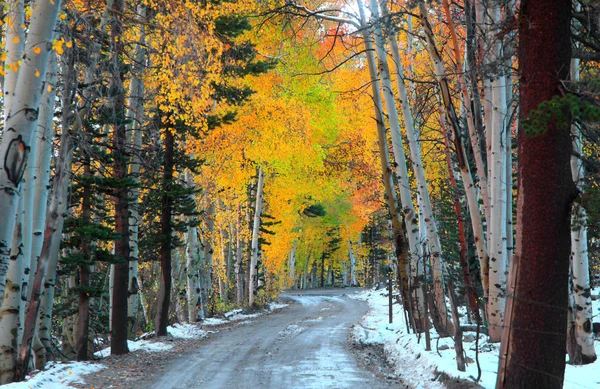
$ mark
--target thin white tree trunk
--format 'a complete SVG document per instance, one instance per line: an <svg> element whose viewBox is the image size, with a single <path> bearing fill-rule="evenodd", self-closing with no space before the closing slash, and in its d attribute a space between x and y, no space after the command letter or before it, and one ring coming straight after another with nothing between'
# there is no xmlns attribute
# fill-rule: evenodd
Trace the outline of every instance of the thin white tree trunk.
<svg viewBox="0 0 600 389"><path fill-rule="evenodd" d="M349 250L350 274L350 278L351 286L357 286L356 271L356 259L353 250L352 246L352 242L348 239Z"/></svg>
<svg viewBox="0 0 600 389"><path fill-rule="evenodd" d="M52 142L54 135L54 107L56 95L57 71L57 61L56 54L52 53L49 59L48 72L48 86L44 92L41 105L36 138L36 148L38 156L36 163L34 167L35 187L33 191L33 204L34 204L32 216L30 263L36 265L40 254L44 239L43 232L47 208L49 189L50 172L51 168L50 163L53 149Z"/></svg>
<svg viewBox="0 0 600 389"><path fill-rule="evenodd" d="M6 20L4 24L5 28L5 40L4 51L6 54L6 59L4 63L4 68L6 72L4 76L3 93L4 112L3 120L6 121L12 104L18 73L21 66L22 55L26 38L23 26L25 17L24 0L9 0L7 6Z"/></svg>
<svg viewBox="0 0 600 389"><path fill-rule="evenodd" d="M23 284L22 278L24 274L25 262L22 251L23 241L23 227L24 215L23 206L24 200L20 199L17 216L17 221L13 238L10 263L8 273L6 280L6 289L0 310L0 385L4 385L13 381L17 358L18 346L21 340L24 305L25 299L21 298L26 291L22 290Z"/></svg>
<svg viewBox="0 0 600 389"><path fill-rule="evenodd" d="M258 180L256 193L255 208L253 223L251 246L251 258L249 280L249 306L254 307L256 282L258 255L258 242L260 231L260 218L262 211L262 203L264 183L264 172L261 165L258 170Z"/></svg>
<svg viewBox="0 0 600 389"><path fill-rule="evenodd" d="M480 274L482 282L482 288L486 300L488 295L489 275L489 259L487 249L487 244L484 233L481 217L480 209L477 200L477 193L468 163L459 163L460 176L463 183L467 204L472 226L477 254L480 266ZM458 160L466 161L466 155L462 142L454 142ZM440 106L440 122L445 133L448 134L448 127L446 121L446 115Z"/></svg>
<svg viewBox="0 0 600 389"><path fill-rule="evenodd" d="M238 206L236 225L236 259L235 266L236 288L236 304L241 305L244 299L243 278L243 270L242 266L243 260L243 244L241 224L242 222L242 207L241 202Z"/></svg>
<svg viewBox="0 0 600 389"><path fill-rule="evenodd" d="M595 352L592 328L592 320L593 316L589 270L587 227L587 217L586 210L578 201L573 204L571 223L571 256L576 328L575 332L577 345L581 348L581 362L585 364L595 361L597 357ZM584 174L582 160L577 156L582 154L582 137L580 129L576 123L571 126L574 155L571 159L571 171L573 179L579 190L583 192ZM579 81L579 59L571 59L571 80Z"/></svg>
<svg viewBox="0 0 600 389"><path fill-rule="evenodd" d="M7 89L5 83L5 94L12 94L12 102L8 108L0 150L0 214L5 220L0 225L0 302L4 293L5 281L8 269L11 243L15 222L15 217L20 195L20 186L27 162L33 136L37 127L37 122L42 91L45 87L46 72L53 34L61 1L56 0L52 2L41 2L33 8L27 39L24 49L23 62L17 76L16 84L12 90Z"/></svg>
<svg viewBox="0 0 600 389"><path fill-rule="evenodd" d="M453 138L456 148L457 157L459 161L460 169L467 197L469 212L471 217L479 261L483 287L485 296L487 296L489 269L489 263L487 247L477 198L477 190L474 183L460 136L460 130L457 116L452 102L451 95L442 60L435 43L434 36L427 18L427 10L422 0L419 4L419 14L425 35L425 45L433 65L435 73L435 77L438 82L440 89L440 94L444 111L441 115L441 120L445 123L446 117L450 122L449 124L452 129Z"/></svg>
<svg viewBox="0 0 600 389"><path fill-rule="evenodd" d="M295 274L296 254L296 247L297 243L298 242L294 241L292 249L290 253L289 262L289 275L292 287L294 285L295 279Z"/></svg>
<svg viewBox="0 0 600 389"><path fill-rule="evenodd" d="M207 205L206 226L203 236L203 251L200 266L200 278L202 307L205 309L203 314L206 318L212 298L213 291L212 266L214 240L213 237L214 230L215 206L214 201Z"/></svg>
<svg viewBox="0 0 600 389"><path fill-rule="evenodd" d="M427 228L428 243L431 251L431 261L436 307L442 325L448 332L452 332L452 322L449 316L445 302L444 284L441 259L441 245L434 216L431 209L427 184L425 177L420 150L416 138L413 118L408 102L408 96L406 86L404 82L404 73L394 36L390 37L397 71L397 85L399 89L400 99L412 162L412 166L417 180L417 190L423 201L423 211ZM370 0L372 17L375 24L374 35L384 98L386 104L390 126L394 156L396 161L396 170L405 220L406 228L413 260L411 261L413 267L418 266L419 259L422 254L420 250L418 225L415 215L408 177L406 161L395 100L390 77L385 42L379 22L379 13L377 0ZM385 2L381 2L384 18L387 14ZM420 307L419 312L425 311Z"/></svg>
<svg viewBox="0 0 600 389"><path fill-rule="evenodd" d="M492 122L490 138L491 139L490 168L491 173L490 214L488 230L488 239L490 256L488 314L489 337L491 342L499 342L501 338L506 297L507 265L507 240L506 236L507 218L507 203L506 169L507 151L506 145L506 78L500 70L492 79ZM491 16L492 23L499 28L501 11L499 1L494 1L493 7L489 9ZM502 61L502 43L498 38L491 44L493 60Z"/></svg>
<svg viewBox="0 0 600 389"><path fill-rule="evenodd" d="M453 20L451 16L449 5L447 0L442 0L446 14L453 45L454 54L454 58L457 70L459 86L462 94L464 111L465 113L470 142L472 147L479 180L479 187L481 191L481 195L484 205L484 213L487 221L489 221L490 205L488 182L489 175L486 169L486 166L483 161L483 154L480 145L479 133L478 133L474 123L474 114L479 115L479 112L473 113L471 106L472 97L467 85L466 74L463 70L461 60L460 49L455 29ZM424 5L424 2L420 3Z"/></svg>
<svg viewBox="0 0 600 389"><path fill-rule="evenodd" d="M397 247L396 254L398 262L400 289L402 296L408 304L411 318L421 329L425 323L422 316L422 311L413 307L411 292L411 283L414 285L409 269L411 260L411 254L406 252L406 244L410 252L410 244L406 243L404 236L405 232L402 227L402 222L393 180L387 144L387 137L383 114L383 107L380 84L377 72L377 68L373 51L373 38L367 26L364 8L362 0L357 0L361 21L358 27L362 32L371 82L371 86L377 130L380 162L385 193L394 232L394 239Z"/></svg>
<svg viewBox="0 0 600 389"><path fill-rule="evenodd" d="M201 304L200 295L200 280L199 273L200 247L198 239L198 233L196 225L191 225L185 234L186 250L186 282L187 293L188 319L192 322L203 320L204 309ZM189 189L194 187L193 179L190 172L186 170L185 177L186 185ZM193 194L190 194L190 200L195 201Z"/></svg>
<svg viewBox="0 0 600 389"><path fill-rule="evenodd" d="M144 108L143 100L144 96L144 86L142 78L144 60L146 55L145 48L145 24L140 22L140 37L135 49L134 71L130 83L128 110L126 116L131 122L127 127L132 133L132 151L130 166L130 177L138 183L141 164L140 155L142 144L142 135L141 124L143 120ZM135 184L130 190L129 196L131 200L129 208L129 244L130 248L128 294L128 304L127 311L130 335L136 330L139 299L138 293L139 289L138 274L139 248L139 189ZM141 3L137 8L140 21L144 22L146 18L146 7Z"/></svg>

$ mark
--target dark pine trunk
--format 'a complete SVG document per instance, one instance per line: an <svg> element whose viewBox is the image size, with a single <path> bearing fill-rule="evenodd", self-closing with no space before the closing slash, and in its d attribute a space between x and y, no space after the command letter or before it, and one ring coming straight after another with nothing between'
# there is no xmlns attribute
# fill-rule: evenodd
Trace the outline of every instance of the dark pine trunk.
<svg viewBox="0 0 600 389"><path fill-rule="evenodd" d="M559 81L568 78L571 54L570 29L571 0L521 0L519 29L520 41L518 53L520 73L520 126L518 139L519 187L517 210L517 233L514 271L513 278L515 299L507 299L506 329L503 334L506 361L501 363L498 386L508 388L533 388L562 389L565 366L570 242L570 207L576 191L571 176L569 165L571 150L570 128L568 124L559 125L551 118L540 135L525 134L522 123L539 104L561 94Z"/></svg>
<svg viewBox="0 0 600 389"><path fill-rule="evenodd" d="M170 129L166 129L164 146L165 148L164 165L163 188L161 223L161 238L160 257L161 279L155 323L156 336L166 336L169 317L169 309L171 286L171 264L172 228L171 224L172 206L171 186L173 178L173 172L174 164L173 160L174 148L174 142L173 135Z"/></svg>
<svg viewBox="0 0 600 389"><path fill-rule="evenodd" d="M127 340L128 325L127 313L129 258L129 228L128 211L129 203L127 198L128 190L124 182L128 175L126 147L127 136L124 122L125 112L125 92L123 84L123 67L119 58L123 48L122 40L123 26L122 18L123 12L123 0L115 0L113 4L113 10L112 14L114 18L111 31L112 45L112 72L111 85L114 122L113 144L114 162L114 170L113 174L117 184L115 191L115 232L120 236L115 241L115 256L121 261L114 265L113 291L112 298L112 321L111 354L116 355L128 353Z"/></svg>
<svg viewBox="0 0 600 389"><path fill-rule="evenodd" d="M320 282L320 287L323 288L324 288L325 284L325 277L324 279L325 271L325 256L326 255L322 254L321 259L321 263Z"/></svg>
<svg viewBox="0 0 600 389"><path fill-rule="evenodd" d="M76 351L76 360L81 361L88 360L89 317L89 302L90 298L89 293L89 266L91 259L89 236L81 232L81 250L83 261L79 266L79 284L80 288L79 295L79 310L77 328ZM86 154L83 161L84 173L84 177L82 205L82 226L87 226L91 218L91 208L90 204L91 198L91 187L90 180L91 176L90 155Z"/></svg>

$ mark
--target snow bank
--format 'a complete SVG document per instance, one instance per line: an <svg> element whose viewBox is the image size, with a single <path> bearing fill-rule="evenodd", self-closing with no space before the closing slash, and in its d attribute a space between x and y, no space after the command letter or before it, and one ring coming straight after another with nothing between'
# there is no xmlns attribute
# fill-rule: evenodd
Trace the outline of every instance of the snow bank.
<svg viewBox="0 0 600 389"><path fill-rule="evenodd" d="M223 314L224 318L208 318L201 322L201 326L216 326L221 325L232 322L242 322L239 324L247 324L252 322L247 319L255 318L265 314L272 311L285 308L290 305L282 303L275 302L271 302L268 307L268 311L259 312L250 314L243 314L243 309L238 309L227 312Z"/></svg>
<svg viewBox="0 0 600 389"><path fill-rule="evenodd" d="M425 351L425 339L422 335L420 339L414 334L408 334L401 305L393 304L393 324L388 324L388 298L385 290L375 291L368 290L348 297L367 301L371 309L362 319L360 324L354 327L353 336L355 342L366 344L383 344L388 359L405 381L416 388L431 389L445 388L443 384L435 380L436 371L445 373L450 376L472 381L477 377L477 366L475 362L475 333L467 332L463 344L467 357L466 372L459 372L456 367L456 355L451 338L439 338L435 330L431 329L431 351ZM479 344L479 358L482 374L479 384L487 389L495 388L499 344L488 344L486 335L480 335ZM564 389L600 388L600 377L597 373L600 362L582 366L566 365ZM594 304L594 315L600 313L600 301L596 300ZM596 341L596 352L600 357L600 342Z"/></svg>
<svg viewBox="0 0 600 389"><path fill-rule="evenodd" d="M82 376L91 373L104 369L105 365L86 362L78 362L62 363L50 362L46 370L33 372L30 377L28 376L27 380L22 382L8 384L1 387L4 389L72 389L71 384L84 383Z"/></svg>
<svg viewBox="0 0 600 389"><path fill-rule="evenodd" d="M307 295L295 295L289 294L291 295L286 295L286 298L293 300L305 306L315 306L320 304L325 301L342 302L343 304L344 300L342 298L335 296L329 296Z"/></svg>
<svg viewBox="0 0 600 389"><path fill-rule="evenodd" d="M271 311L285 308L289 306L289 304L273 302L272 301L269 305L269 308Z"/></svg>
<svg viewBox="0 0 600 389"><path fill-rule="evenodd" d="M166 351L172 348L173 346L156 341L152 342L147 340L131 341L128 340L128 348L130 352L136 351L153 352L159 352ZM111 348L109 347L94 353L94 357L95 356L99 358L104 358L110 355Z"/></svg>
<svg viewBox="0 0 600 389"><path fill-rule="evenodd" d="M168 333L172 336L176 338L185 339L199 339L203 338L207 336L208 332L201 329L195 324L187 323L177 323L172 326L168 326Z"/></svg>

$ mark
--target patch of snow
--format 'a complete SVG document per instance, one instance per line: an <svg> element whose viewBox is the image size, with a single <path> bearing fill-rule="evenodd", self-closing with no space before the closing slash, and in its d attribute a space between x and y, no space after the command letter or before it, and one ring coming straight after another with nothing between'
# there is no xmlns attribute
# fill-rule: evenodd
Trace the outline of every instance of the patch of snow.
<svg viewBox="0 0 600 389"><path fill-rule="evenodd" d="M468 341L463 342L467 360L466 372L458 372L456 365L456 357L453 341L449 338L440 338L435 331L431 329L431 351L425 351L425 336L418 337L414 334L407 334L401 305L393 304L393 324L388 323L388 298L385 290L374 291L368 290L360 293L349 295L350 298L369 301L370 310L362 319L360 325L354 326L352 334L355 342L366 344L383 344L388 359L393 365L398 373L402 374L402 379L416 388L431 389L445 388L441 383L434 381L436 371L446 372L450 376L472 381L477 375L477 367L475 361L475 333L469 333ZM478 358L482 369L481 386L487 389L495 388L498 364L499 344L488 344L485 335L480 335ZM582 366L567 365L563 389L573 389L600 388L600 377L597 373L599 362ZM593 305L594 313L600 312L600 300L594 300ZM596 352L600 357L600 342L596 340Z"/></svg>
<svg viewBox="0 0 600 389"><path fill-rule="evenodd" d="M130 352L140 350L146 352L159 352L169 350L174 346L166 344L154 341L154 342L146 341L148 340L130 341L128 339L128 348ZM94 353L94 356L101 358L104 358L110 355L111 348L109 347Z"/></svg>
<svg viewBox="0 0 600 389"><path fill-rule="evenodd" d="M228 323L228 320L217 318L208 318L203 321L200 323L204 326L215 326L224 324Z"/></svg>
<svg viewBox="0 0 600 389"><path fill-rule="evenodd" d="M203 338L207 336L207 332L201 329L196 325L189 323L177 323L172 326L169 326L168 329L169 334L176 338L187 339L199 339Z"/></svg>
<svg viewBox="0 0 600 389"><path fill-rule="evenodd" d="M269 305L269 309L273 311L274 310L281 309L285 308L289 306L289 304L273 302L272 301Z"/></svg>
<svg viewBox="0 0 600 389"><path fill-rule="evenodd" d="M224 318L208 318L201 322L201 326L216 326L238 321L244 321L248 322L248 318L249 319L255 318L263 315L268 312L261 312L250 314L243 314L243 309L237 309L224 313ZM288 304L283 304L271 303L269 307L270 310L281 309L288 306Z"/></svg>
<svg viewBox="0 0 600 389"><path fill-rule="evenodd" d="M294 324L287 326L284 330L280 331L278 335L279 338L283 338L289 335L297 334L302 332L305 328L299 326Z"/></svg>
<svg viewBox="0 0 600 389"><path fill-rule="evenodd" d="M330 302L328 301L337 302L345 302L342 298L335 296L329 296L307 295L287 295L286 297L295 301L305 306L315 306L320 304L324 302Z"/></svg>
<svg viewBox="0 0 600 389"><path fill-rule="evenodd" d="M319 318L311 319L304 320L304 322L309 322L307 323L314 322L319 322L323 320L323 317L317 317Z"/></svg>
<svg viewBox="0 0 600 389"><path fill-rule="evenodd" d="M81 376L107 368L101 364L85 362L77 362L63 363L49 362L47 370L31 372L31 377L28 376L25 381L3 385L1 389L73 389L69 384L81 384L85 383Z"/></svg>
<svg viewBox="0 0 600 389"><path fill-rule="evenodd" d="M228 318L232 316L240 313L244 311L241 309L236 309L225 313L224 315L227 319Z"/></svg>

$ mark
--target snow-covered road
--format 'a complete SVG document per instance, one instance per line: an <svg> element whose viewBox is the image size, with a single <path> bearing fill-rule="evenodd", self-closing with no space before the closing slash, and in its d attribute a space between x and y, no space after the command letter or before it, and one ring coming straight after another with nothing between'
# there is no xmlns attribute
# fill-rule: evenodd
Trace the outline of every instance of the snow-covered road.
<svg viewBox="0 0 600 389"><path fill-rule="evenodd" d="M239 388L302 388L306 389L329 388L402 388L398 381L391 381L379 378L372 373L361 368L348 343L351 328L369 309L365 302L350 299L344 296L354 290L339 290L288 292L281 295L282 299L290 300L289 308L254 319L248 324L215 334L196 352L175 360L155 383L153 387L157 389L180 388L228 389Z"/></svg>

